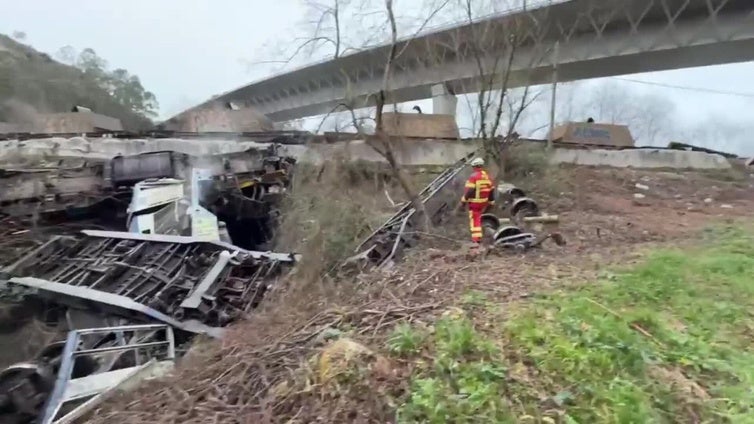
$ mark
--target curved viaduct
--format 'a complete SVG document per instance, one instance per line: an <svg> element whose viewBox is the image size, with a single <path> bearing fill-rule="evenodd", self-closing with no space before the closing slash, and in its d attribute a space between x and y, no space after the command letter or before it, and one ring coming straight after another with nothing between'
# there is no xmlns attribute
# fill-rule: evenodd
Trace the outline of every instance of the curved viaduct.
<svg viewBox="0 0 754 424"><path fill-rule="evenodd" d="M553 5L489 18L400 41L391 81L391 101L401 102L431 98L448 100L456 94L478 92L484 74L501 70L512 44L517 48L511 64L509 87L550 82L555 74L560 82L618 75L749 61L754 60L754 0L568 0ZM389 45L382 45L336 59L307 66L253 83L225 93L172 118L177 119L183 115L222 102L251 107L275 121L284 121L328 113L339 104L348 101L354 108L374 105L374 96L381 88Z"/></svg>

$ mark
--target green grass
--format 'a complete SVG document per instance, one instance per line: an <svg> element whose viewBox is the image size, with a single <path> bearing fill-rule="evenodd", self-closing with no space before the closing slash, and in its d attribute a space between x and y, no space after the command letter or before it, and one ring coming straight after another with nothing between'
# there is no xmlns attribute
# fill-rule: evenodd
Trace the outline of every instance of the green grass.
<svg viewBox="0 0 754 424"><path fill-rule="evenodd" d="M422 364L411 384L411 391L408 398L398 411L398 421L404 423L424 423L439 424L451 422L462 423L491 422L499 423L515 422L501 395L504 390L506 371L501 353L491 342L476 331L471 321L464 317L445 317L436 324L433 338L427 342L434 351L433 362Z"/></svg>
<svg viewBox="0 0 754 424"><path fill-rule="evenodd" d="M433 353L432 360L415 369L410 391L399 411L399 422L470 422L659 423L693 422L718 423L754 423L754 238L751 232L738 228L723 228L707 235L699 248L692 250L667 250L652 252L644 263L631 269L616 272L607 280L549 295L546 299L514 305L506 322L495 319L483 334L475 330L475 324L467 318L444 318L436 324L433 336L424 341L426 349ZM477 303L479 295L467 295L466 303Z"/></svg>
<svg viewBox="0 0 754 424"><path fill-rule="evenodd" d="M404 323L397 326L396 327L388 339L388 347L391 352L398 355L407 355L417 353L421 350L423 343L425 339L425 335L422 331Z"/></svg>

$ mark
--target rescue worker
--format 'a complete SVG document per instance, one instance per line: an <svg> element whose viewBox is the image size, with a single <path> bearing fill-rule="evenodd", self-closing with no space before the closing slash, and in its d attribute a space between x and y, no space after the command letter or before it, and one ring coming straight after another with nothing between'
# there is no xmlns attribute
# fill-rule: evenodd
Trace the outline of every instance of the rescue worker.
<svg viewBox="0 0 754 424"><path fill-rule="evenodd" d="M478 246L482 240L483 233L481 221L481 217L488 207L494 205L494 196L493 183L488 174L484 169L484 160L481 158L474 158L470 163L473 169L473 171L465 185L465 190L461 200L461 205L468 205L471 237L473 242Z"/></svg>

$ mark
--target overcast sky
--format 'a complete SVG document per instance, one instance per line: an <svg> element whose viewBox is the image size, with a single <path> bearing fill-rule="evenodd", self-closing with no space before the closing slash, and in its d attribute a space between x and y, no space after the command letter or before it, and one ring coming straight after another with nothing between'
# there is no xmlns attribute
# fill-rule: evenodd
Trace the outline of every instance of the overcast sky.
<svg viewBox="0 0 754 424"><path fill-rule="evenodd" d="M90 46L113 67L122 67L139 76L145 87L155 93L160 104L160 117L167 117L217 94L240 86L269 74L269 67L259 66L249 68L245 63L269 59L269 50L266 45L275 40L288 40L305 12L300 0L51 0L0 0L0 32L10 35L14 31L23 31L28 35L25 42L44 52L53 53L63 46L70 45L79 50ZM707 93L624 82L637 90L646 90L666 96L675 103L678 115L690 123L723 118L740 123L754 131L754 62L638 75L624 77L660 83L741 93L749 97ZM740 147L754 153L754 140Z"/></svg>

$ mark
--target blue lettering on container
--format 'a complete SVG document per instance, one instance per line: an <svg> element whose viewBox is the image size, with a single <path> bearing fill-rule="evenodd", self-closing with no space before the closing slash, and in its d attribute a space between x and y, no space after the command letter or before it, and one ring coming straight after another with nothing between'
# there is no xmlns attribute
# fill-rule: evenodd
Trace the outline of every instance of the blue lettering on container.
<svg viewBox="0 0 754 424"><path fill-rule="evenodd" d="M577 138L594 139L610 139L610 132L605 129L593 128L582 126L576 128L573 133L573 137Z"/></svg>

